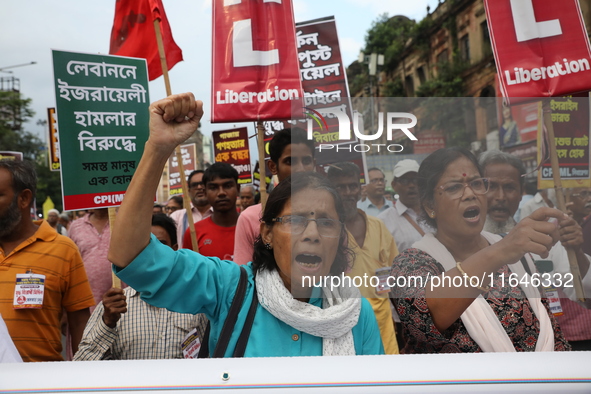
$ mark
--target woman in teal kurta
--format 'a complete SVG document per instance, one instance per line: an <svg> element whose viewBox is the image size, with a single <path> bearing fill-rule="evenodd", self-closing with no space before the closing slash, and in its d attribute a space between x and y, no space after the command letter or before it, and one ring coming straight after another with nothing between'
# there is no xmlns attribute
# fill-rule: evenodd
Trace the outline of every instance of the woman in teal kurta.
<svg viewBox="0 0 591 394"><path fill-rule="evenodd" d="M226 317L236 290L239 276L239 265L212 257L206 257L185 249L176 252L162 244L153 237L150 243L130 265L117 273L122 280L141 292L142 299L155 306L162 307L181 313L204 313L211 321L211 331L209 349L214 349L223 323ZM277 319L259 304L244 357L307 356L322 356L322 338L310 335L296 329ZM368 302L363 299L358 323L352 329L356 355L383 354L382 345L374 314ZM245 266L248 274L248 284L244 302L238 317L235 330L230 340L226 356L231 356L245 319L253 296L254 282L252 262ZM318 297L310 297L310 304L320 308L323 300Z"/></svg>
<svg viewBox="0 0 591 394"><path fill-rule="evenodd" d="M338 195L322 176L312 173L301 173L281 182L270 195L261 220L261 236L255 244L253 262L246 266L248 281L245 298L224 356L231 356L244 323L254 294L259 297L255 317L244 355L249 357L383 354L383 348L374 314L368 302L360 297L357 289L344 286L309 286L323 279L339 277L351 260L342 223L344 212ZM150 135L141 160L121 206L113 231L109 256L119 277L142 294L142 299L153 305L184 313L205 313L211 323L209 348L214 349L236 291L240 268L234 263L204 256L185 250L175 252L159 244L149 233L153 199L164 164L176 146L193 133L202 114L202 103L195 100L191 93L168 97L150 105Z"/></svg>

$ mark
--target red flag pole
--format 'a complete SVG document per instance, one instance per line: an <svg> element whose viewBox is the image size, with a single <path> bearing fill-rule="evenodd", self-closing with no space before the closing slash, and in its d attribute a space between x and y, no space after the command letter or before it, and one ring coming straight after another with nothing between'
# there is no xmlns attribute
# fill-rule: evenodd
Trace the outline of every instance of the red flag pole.
<svg viewBox="0 0 591 394"><path fill-rule="evenodd" d="M186 212L192 245L192 249L196 252L199 252L194 225L191 206L191 202L188 191L188 186L184 168L180 146L177 146L175 150L178 163L183 193L183 204ZM154 22L157 43L166 90L168 96L172 95L164 46L160 26L160 19L155 17Z"/></svg>

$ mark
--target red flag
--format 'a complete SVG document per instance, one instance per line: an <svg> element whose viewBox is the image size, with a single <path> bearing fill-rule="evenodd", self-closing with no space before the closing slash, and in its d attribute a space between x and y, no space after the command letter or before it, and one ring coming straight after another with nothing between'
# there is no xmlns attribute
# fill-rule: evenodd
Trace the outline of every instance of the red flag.
<svg viewBox="0 0 591 394"><path fill-rule="evenodd" d="M154 24L154 20L159 20L166 57L168 69L172 69L175 64L182 60L182 52L173 39L171 30L161 0L117 0L109 53L115 55L141 58L145 58L148 64L149 80L153 80L162 75L162 69L158 49Z"/></svg>

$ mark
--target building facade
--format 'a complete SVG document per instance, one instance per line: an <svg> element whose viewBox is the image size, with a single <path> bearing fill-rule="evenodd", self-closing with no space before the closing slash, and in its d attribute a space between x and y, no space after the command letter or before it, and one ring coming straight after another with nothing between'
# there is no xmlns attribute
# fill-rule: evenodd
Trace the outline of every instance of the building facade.
<svg viewBox="0 0 591 394"><path fill-rule="evenodd" d="M402 87L401 94L407 97L428 96L442 96L439 94L429 94L429 87L450 75L461 78L461 89L453 92L457 96L470 98L468 105L464 107L467 133L466 138L472 151L480 151L492 148L498 148L498 113L499 103L496 98L500 97L496 69L483 1L479 0L446 0L440 2L434 11L427 8L428 14L419 24L421 31L407 41L403 52L394 69L382 73L379 78L377 91L381 95L387 91L386 85L398 80ZM579 0L587 31L591 33L591 0ZM405 153L426 153L413 151L413 145L405 141ZM427 131L419 122L417 129L419 134ZM384 140L379 143L389 143Z"/></svg>

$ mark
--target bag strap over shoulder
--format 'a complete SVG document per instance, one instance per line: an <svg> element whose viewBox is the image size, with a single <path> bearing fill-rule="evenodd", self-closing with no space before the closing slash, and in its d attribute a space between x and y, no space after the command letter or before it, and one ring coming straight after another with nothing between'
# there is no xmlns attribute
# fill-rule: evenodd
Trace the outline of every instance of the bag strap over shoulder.
<svg viewBox="0 0 591 394"><path fill-rule="evenodd" d="M408 213L409 212L405 212L404 211L403 216L418 232L422 237L423 235L424 237L425 233L419 225L412 219Z"/></svg>
<svg viewBox="0 0 591 394"><path fill-rule="evenodd" d="M238 315L244 301L248 281L246 269L240 265L240 276L235 295L231 305L213 353L212 358L220 358L224 357L226 351L237 320ZM258 301L255 289L253 296L253 300L249 309L248 315L234 352L234 357L242 357L244 353L254 318ZM198 357L201 358L209 358L209 352L210 322L207 326L202 342Z"/></svg>
<svg viewBox="0 0 591 394"><path fill-rule="evenodd" d="M255 288L252 300L246 320L236 345L233 357L243 357L245 352L254 319L258 303L258 298L257 293Z"/></svg>

